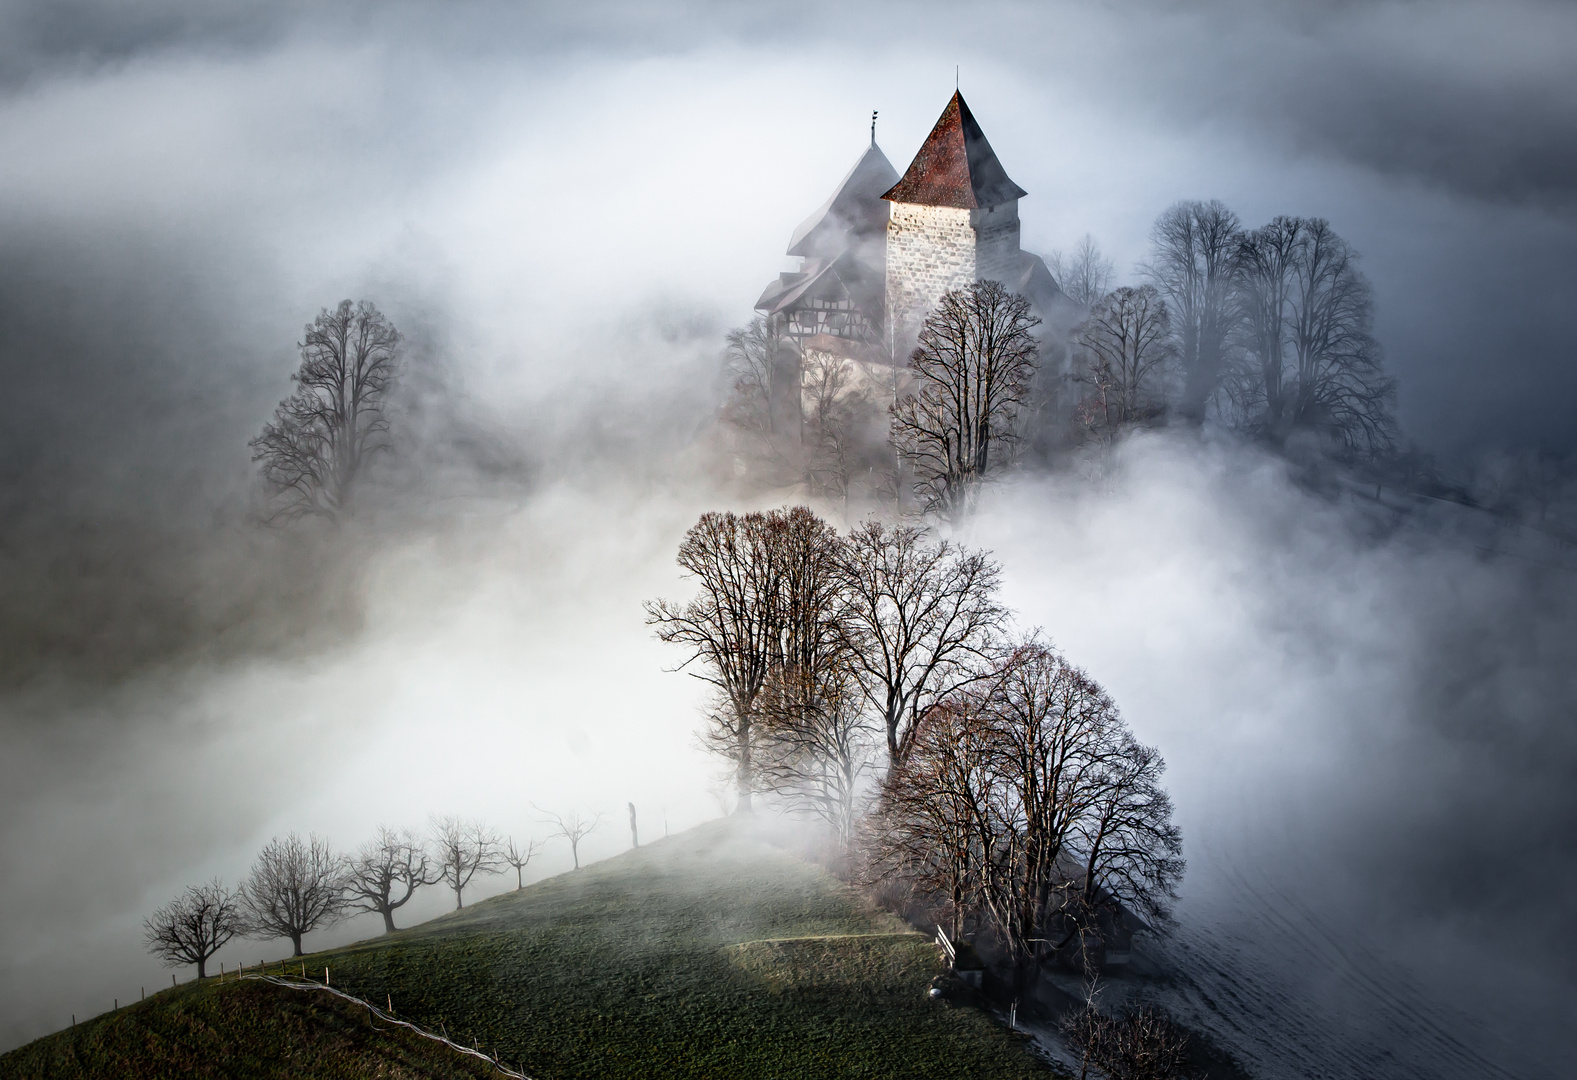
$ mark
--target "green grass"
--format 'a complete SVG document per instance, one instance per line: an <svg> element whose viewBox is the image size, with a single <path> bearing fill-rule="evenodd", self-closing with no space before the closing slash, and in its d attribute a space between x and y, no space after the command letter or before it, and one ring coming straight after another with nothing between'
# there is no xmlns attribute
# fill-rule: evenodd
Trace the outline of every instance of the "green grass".
<svg viewBox="0 0 1577 1080"><path fill-rule="evenodd" d="M0 1077L55 1077L200 1078L242 1077L335 1079L385 1076L391 1080L470 1078L499 1075L489 1066L407 1032L371 1029L366 1011L325 994L306 994L251 982L219 984L212 981L165 991L140 1003L35 1042L0 1057Z"/></svg>
<svg viewBox="0 0 1577 1080"><path fill-rule="evenodd" d="M307 958L308 970L331 967L333 985L378 1004L391 997L398 1016L495 1052L539 1080L635 1077L1028 1077L1049 1075L1023 1042L977 1009L926 998L939 961L929 941L892 917L866 908L857 894L819 869L717 823L469 907L410 930ZM0 1058L0 1075L42 1077L204 1075L169 1063L174 1052L232 1059L225 1076L470 1076L458 1066L399 1074L394 1055L416 1053L402 1042L385 1047L389 1068L379 1069L379 1036L351 1012L281 988L209 981L29 1045ZM271 994L281 1012L277 1031L270 1025L266 1006ZM338 1038L327 1065L313 1063Z"/></svg>

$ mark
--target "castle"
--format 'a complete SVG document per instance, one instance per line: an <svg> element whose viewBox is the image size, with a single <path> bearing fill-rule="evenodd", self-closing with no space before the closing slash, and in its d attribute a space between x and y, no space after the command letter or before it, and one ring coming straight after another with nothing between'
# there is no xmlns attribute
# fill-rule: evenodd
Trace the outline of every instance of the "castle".
<svg viewBox="0 0 1577 1080"><path fill-rule="evenodd" d="M762 294L755 308L806 356L813 354L854 363L870 382L895 385L896 373L881 374L879 368L903 368L924 320L945 292L983 280L994 280L1029 299L1046 332L1057 332L1081 316L1039 257L1021 250L1018 203L1027 193L1008 176L960 93L955 93L901 179L873 140L828 201L795 230L787 253L800 259L799 270L782 274Z"/></svg>

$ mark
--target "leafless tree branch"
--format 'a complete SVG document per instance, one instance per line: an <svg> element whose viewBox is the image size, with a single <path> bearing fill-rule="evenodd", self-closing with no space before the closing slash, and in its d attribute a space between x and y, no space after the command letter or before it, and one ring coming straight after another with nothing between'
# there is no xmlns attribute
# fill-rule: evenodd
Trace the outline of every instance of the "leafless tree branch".
<svg viewBox="0 0 1577 1080"><path fill-rule="evenodd" d="M1107 293L1115 270L1113 263L1104 257L1092 236L1086 233L1070 253L1054 250L1046 260L1048 268L1066 295L1086 309L1090 308Z"/></svg>
<svg viewBox="0 0 1577 1080"><path fill-rule="evenodd" d="M465 820L453 815L431 818L431 836L440 878L456 895L456 910L463 909L463 891L477 874L498 874L504 865L500 836L493 829L476 820Z"/></svg>
<svg viewBox="0 0 1577 1080"><path fill-rule="evenodd" d="M168 966L195 964L199 979L206 977L206 963L224 944L245 930L241 899L216 879L204 885L188 887L183 894L155 911L144 923L146 946Z"/></svg>
<svg viewBox="0 0 1577 1080"><path fill-rule="evenodd" d="M588 818L578 810L565 813L559 813L542 811L545 823L552 826L552 835L564 838L571 844L574 869L579 869L578 845L583 838L600 826L604 816L600 812Z"/></svg>
<svg viewBox="0 0 1577 1080"><path fill-rule="evenodd" d="M1152 232L1152 256L1142 269L1169 305L1183 380L1180 411L1184 417L1198 424L1221 388L1229 336L1233 325L1232 283L1235 254L1240 233L1239 218L1218 200L1181 202L1168 209L1157 219Z"/></svg>
<svg viewBox="0 0 1577 1080"><path fill-rule="evenodd" d="M1001 569L983 553L960 548L948 540L930 541L926 530L912 526L891 526L873 520L855 529L842 546L841 585L845 610L839 624L846 635L850 667L884 731L890 761L902 760L917 720L936 702L977 679L990 667L997 637L1007 621L1007 612L997 598Z"/></svg>
<svg viewBox="0 0 1577 1080"><path fill-rule="evenodd" d="M270 499L270 520L289 521L312 515L336 519L348 512L371 459L389 447L388 397L399 372L400 334L371 303L344 301L332 312L326 309L305 329L299 370L291 377L297 389L278 406L274 418L250 444Z"/></svg>
<svg viewBox="0 0 1577 1080"><path fill-rule="evenodd" d="M349 861L346 879L347 902L351 910L379 913L383 918L386 932L395 931L394 912L410 900L416 889L441 881L438 868L432 864L419 838L412 830L397 831L380 825L376 838L364 845Z"/></svg>
<svg viewBox="0 0 1577 1080"><path fill-rule="evenodd" d="M1168 368L1175 355L1171 334L1170 316L1165 303L1153 286L1122 287L1097 300L1088 319L1073 331L1071 343L1080 364L1075 378L1092 389L1077 410L1087 428L1109 441L1125 426L1157 417L1164 412L1168 388Z"/></svg>
<svg viewBox="0 0 1577 1080"><path fill-rule="evenodd" d="M295 956L302 956L302 937L316 928L332 925L342 917L347 907L346 891L347 867L344 859L332 851L327 842L312 834L306 841L294 832L282 838L276 837L264 848L241 887L249 936L273 936L290 938Z"/></svg>
<svg viewBox="0 0 1577 1080"><path fill-rule="evenodd" d="M523 844L517 844L513 837L509 837L505 845L502 855L505 862L511 867L517 870L517 890L523 888L523 870L543 846L541 842L529 839Z"/></svg>
<svg viewBox="0 0 1577 1080"><path fill-rule="evenodd" d="M1037 363L1038 343L1031 331L1039 323L1025 298L1009 293L999 282L983 281L945 294L925 323L909 362L915 377L912 391L892 404L891 438L914 477L913 488L924 510L955 522L973 511L981 486L1011 461L1019 439L1018 421L1028 402Z"/></svg>

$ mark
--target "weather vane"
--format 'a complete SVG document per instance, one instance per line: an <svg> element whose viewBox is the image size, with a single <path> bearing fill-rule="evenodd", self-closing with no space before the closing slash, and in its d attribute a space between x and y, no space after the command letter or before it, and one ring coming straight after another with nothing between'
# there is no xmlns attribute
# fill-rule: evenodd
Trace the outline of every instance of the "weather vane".
<svg viewBox="0 0 1577 1080"><path fill-rule="evenodd" d="M871 145L875 146L875 132L878 110L873 110L871 124Z"/></svg>

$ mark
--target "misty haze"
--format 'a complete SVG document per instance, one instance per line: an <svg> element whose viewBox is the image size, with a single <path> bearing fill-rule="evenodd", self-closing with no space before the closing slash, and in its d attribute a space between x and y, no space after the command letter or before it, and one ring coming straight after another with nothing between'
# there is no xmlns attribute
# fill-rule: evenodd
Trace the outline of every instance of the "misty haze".
<svg viewBox="0 0 1577 1080"><path fill-rule="evenodd" d="M1577 276L1577 13L1556 2L642 6L284 4L9 0L0 23L0 1076L919 1076L1561 1078L1577 1068L1577 371L1569 317Z"/></svg>

